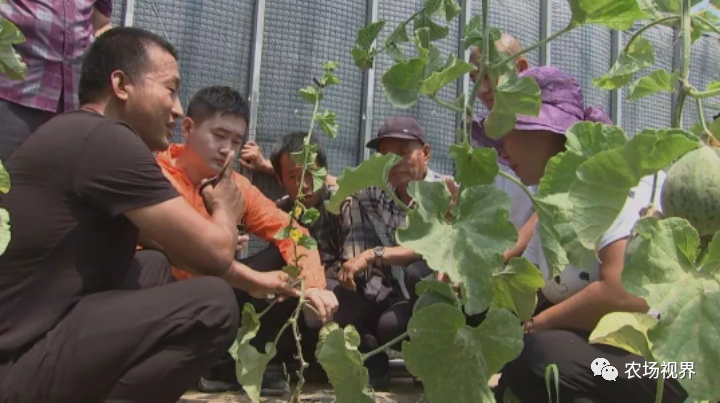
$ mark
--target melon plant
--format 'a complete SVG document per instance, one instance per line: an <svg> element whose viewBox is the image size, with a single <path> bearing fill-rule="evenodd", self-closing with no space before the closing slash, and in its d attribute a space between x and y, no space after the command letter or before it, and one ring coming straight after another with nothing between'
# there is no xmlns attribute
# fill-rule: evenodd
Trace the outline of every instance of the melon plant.
<svg viewBox="0 0 720 403"><path fill-rule="evenodd" d="M711 235L720 230L720 182L717 175L720 170L720 149L709 146L704 146L696 150L689 152L671 166L662 190L662 204L664 215L670 217L680 217L688 220L693 227L698 231L701 237Z"/></svg>
<svg viewBox="0 0 720 403"><path fill-rule="evenodd" d="M539 218L542 246L552 278L570 264L580 267L596 262L598 240L620 213L632 188L644 177L657 174L674 164L662 195L672 218L647 217L639 221L627 247L622 281L626 289L643 298L662 314L659 320L609 315L598 324L594 341L608 343L659 361L696 362L697 378L679 381L692 400L720 400L719 384L712 380L720 378L720 328L715 314L718 310L720 241L700 243L700 235L710 236L718 229L712 201L717 199L712 179L718 159L716 150L707 147L720 131L711 130L702 113L702 99L720 95L720 81L701 92L688 81L691 45L704 32L720 33L719 20L705 10L691 11L697 0L568 0L572 15L567 27L511 56L500 53L494 45L502 32L489 25L490 0L482 0L482 14L471 18L462 34L465 47L478 46L483 53L477 77L491 76L496 100L485 125L488 135L501 137L514 127L517 114L536 115L541 104L539 86L530 78L516 76L512 60L581 26L592 23L618 30L628 30L641 20L646 24L632 35L609 71L592 82L601 89L616 90L627 86L630 102L662 92L676 93L671 128L644 130L629 138L620 127L582 122L567 131L566 151L551 159L535 194L519 184L532 199ZM378 72L385 96L395 107L408 108L422 96L462 116L457 143L449 149L456 166L455 180L461 187L456 201L443 183L415 182L408 189L415 202L411 207L396 201L407 213L407 226L397 232L397 241L421 254L433 269L447 276L457 289L431 280L418 285L419 297L406 333L370 352L359 352L359 336L354 328L328 324L322 331L316 355L328 374L339 402L373 402L363 361L400 341L408 370L423 382L427 402L493 402L487 380L523 350L521 320L529 318L536 305L535 294L545 281L536 267L523 258L502 264L503 251L515 244L518 235L508 219L509 198L492 185L496 175L507 175L497 167L497 155L493 149L473 149L469 142L472 112L481 80L475 82L470 93L454 99L441 99L442 88L477 68L456 54L443 55L434 42L447 37L462 8L456 0L424 0L422 7L390 30L383 43L375 43L388 22L376 21L361 29L350 52L358 69L373 69L376 56L385 52L396 62L386 71ZM394 196L387 184L387 173L398 160L397 155L374 156L355 168L346 168L338 178L339 189L327 207L335 212L344 198L361 189L376 185ZM677 71L656 70L644 77L635 77L654 63L654 48L642 33L657 25L679 27L682 63ZM254 311L246 310L236 351L246 352L247 364L239 357L239 374L253 377L247 390L256 392L268 357L246 347L258 320ZM314 104L309 136L315 121L333 138L334 113L318 111L324 86L340 81L326 75L300 91L300 96ZM688 132L682 128L683 108L687 97L695 99L701 112L698 126ZM309 169L314 149L308 144L296 159ZM486 314L480 327L469 327L464 314ZM298 401L305 363L301 357L300 383L292 399ZM660 378L656 402L661 401L664 382ZM281 331L298 324L296 314ZM657 199L654 192L646 204L651 208ZM310 238L297 242L312 246ZM318 182L325 172L315 172ZM297 310L307 303L302 297ZM289 229L277 236L289 236Z"/></svg>

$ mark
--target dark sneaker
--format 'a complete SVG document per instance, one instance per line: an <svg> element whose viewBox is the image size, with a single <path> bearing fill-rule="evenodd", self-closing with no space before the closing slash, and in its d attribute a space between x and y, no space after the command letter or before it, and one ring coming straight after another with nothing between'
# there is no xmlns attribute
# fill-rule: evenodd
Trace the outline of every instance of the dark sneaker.
<svg viewBox="0 0 720 403"><path fill-rule="evenodd" d="M236 381L237 380L229 382L223 380L204 378L206 377L201 377L197 385L198 390L204 393L222 393L239 391L241 389L241 385Z"/></svg>
<svg viewBox="0 0 720 403"><path fill-rule="evenodd" d="M263 377L261 388L261 396L284 396L290 393L290 386L281 367L276 367L273 365L269 365Z"/></svg>

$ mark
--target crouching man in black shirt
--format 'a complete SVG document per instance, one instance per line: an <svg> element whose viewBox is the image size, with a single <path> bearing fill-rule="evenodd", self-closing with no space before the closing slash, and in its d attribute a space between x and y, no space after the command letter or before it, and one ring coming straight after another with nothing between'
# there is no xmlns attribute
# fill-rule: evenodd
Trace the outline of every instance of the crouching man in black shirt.
<svg viewBox="0 0 720 403"><path fill-rule="evenodd" d="M236 224L244 209L242 197L226 170L215 185L204 187L202 194L213 218L210 222L193 210L164 177L151 152L167 149L174 122L183 114L178 97L180 80L176 52L168 42L146 31L132 28L115 28L97 39L85 56L80 85L81 110L60 115L39 128L5 165L12 179L12 190L1 199L0 206L9 211L13 235L5 254L0 257L0 402L94 402L98 401L173 402L230 347L238 328L238 309L231 287L245 289L246 277L232 264L237 242ZM159 252L135 253L140 233L158 242L171 259L209 277L167 284L168 262ZM294 293L282 278L268 293Z"/></svg>

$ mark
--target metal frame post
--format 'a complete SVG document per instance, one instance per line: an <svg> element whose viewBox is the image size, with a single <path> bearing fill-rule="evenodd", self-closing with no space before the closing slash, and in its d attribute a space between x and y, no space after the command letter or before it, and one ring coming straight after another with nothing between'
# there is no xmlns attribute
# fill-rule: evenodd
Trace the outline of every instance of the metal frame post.
<svg viewBox="0 0 720 403"><path fill-rule="evenodd" d="M375 68L367 69L363 74L363 82L361 114L360 127L359 162L366 160L370 157L370 150L364 146L372 137L373 116L375 75ZM378 21L379 0L367 0L367 12L366 25Z"/></svg>
<svg viewBox="0 0 720 403"><path fill-rule="evenodd" d="M134 23L135 4L135 0L125 0L123 5L122 20L122 25L125 27L132 27Z"/></svg>
<svg viewBox="0 0 720 403"><path fill-rule="evenodd" d="M251 53L250 78L249 87L249 105L248 140L255 141L257 137L257 121L259 102L260 90L260 78L263 46L266 0L256 0L255 5L253 40L253 45Z"/></svg>
<svg viewBox="0 0 720 403"><path fill-rule="evenodd" d="M541 7L540 30L540 40L543 40L549 37L552 33L552 16L550 0L541 0L540 7ZM551 43L546 43L540 47L540 65L547 65L551 64Z"/></svg>

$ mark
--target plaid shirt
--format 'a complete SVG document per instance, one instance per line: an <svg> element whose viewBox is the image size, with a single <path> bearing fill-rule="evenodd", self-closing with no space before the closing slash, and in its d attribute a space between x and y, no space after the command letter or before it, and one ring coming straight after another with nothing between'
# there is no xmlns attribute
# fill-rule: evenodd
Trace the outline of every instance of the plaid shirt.
<svg viewBox="0 0 720 403"><path fill-rule="evenodd" d="M379 246L393 247L398 245L395 234L397 230L406 224L406 214L385 191L377 187L370 187L354 194L346 199L341 207L342 223L342 233L344 241L342 257L344 262L357 256L364 251ZM435 182L444 181L446 177L429 169L424 180L428 182ZM399 277L403 271L402 267L384 267L383 271L387 273L389 268L394 277Z"/></svg>
<svg viewBox="0 0 720 403"><path fill-rule="evenodd" d="M109 17L112 9L112 0L10 0L6 2L0 2L0 14L15 24L26 37L26 42L15 47L28 67L27 79L20 81L13 81L0 74L0 98L35 109L57 113L61 94L64 94L63 106L65 111L77 109L77 95L83 54L94 38L92 18L95 9Z"/></svg>
<svg viewBox="0 0 720 403"><path fill-rule="evenodd" d="M340 216L329 213L326 209L324 201L329 200L335 189L323 189L324 195L320 199L315 207L319 211L320 216L313 226L308 229L311 236L318 242L318 250L322 264L325 267L326 277L332 278L336 278L342 261L341 234L341 229ZM282 210L289 213L294 205L294 203L287 195L276 202L277 207Z"/></svg>

